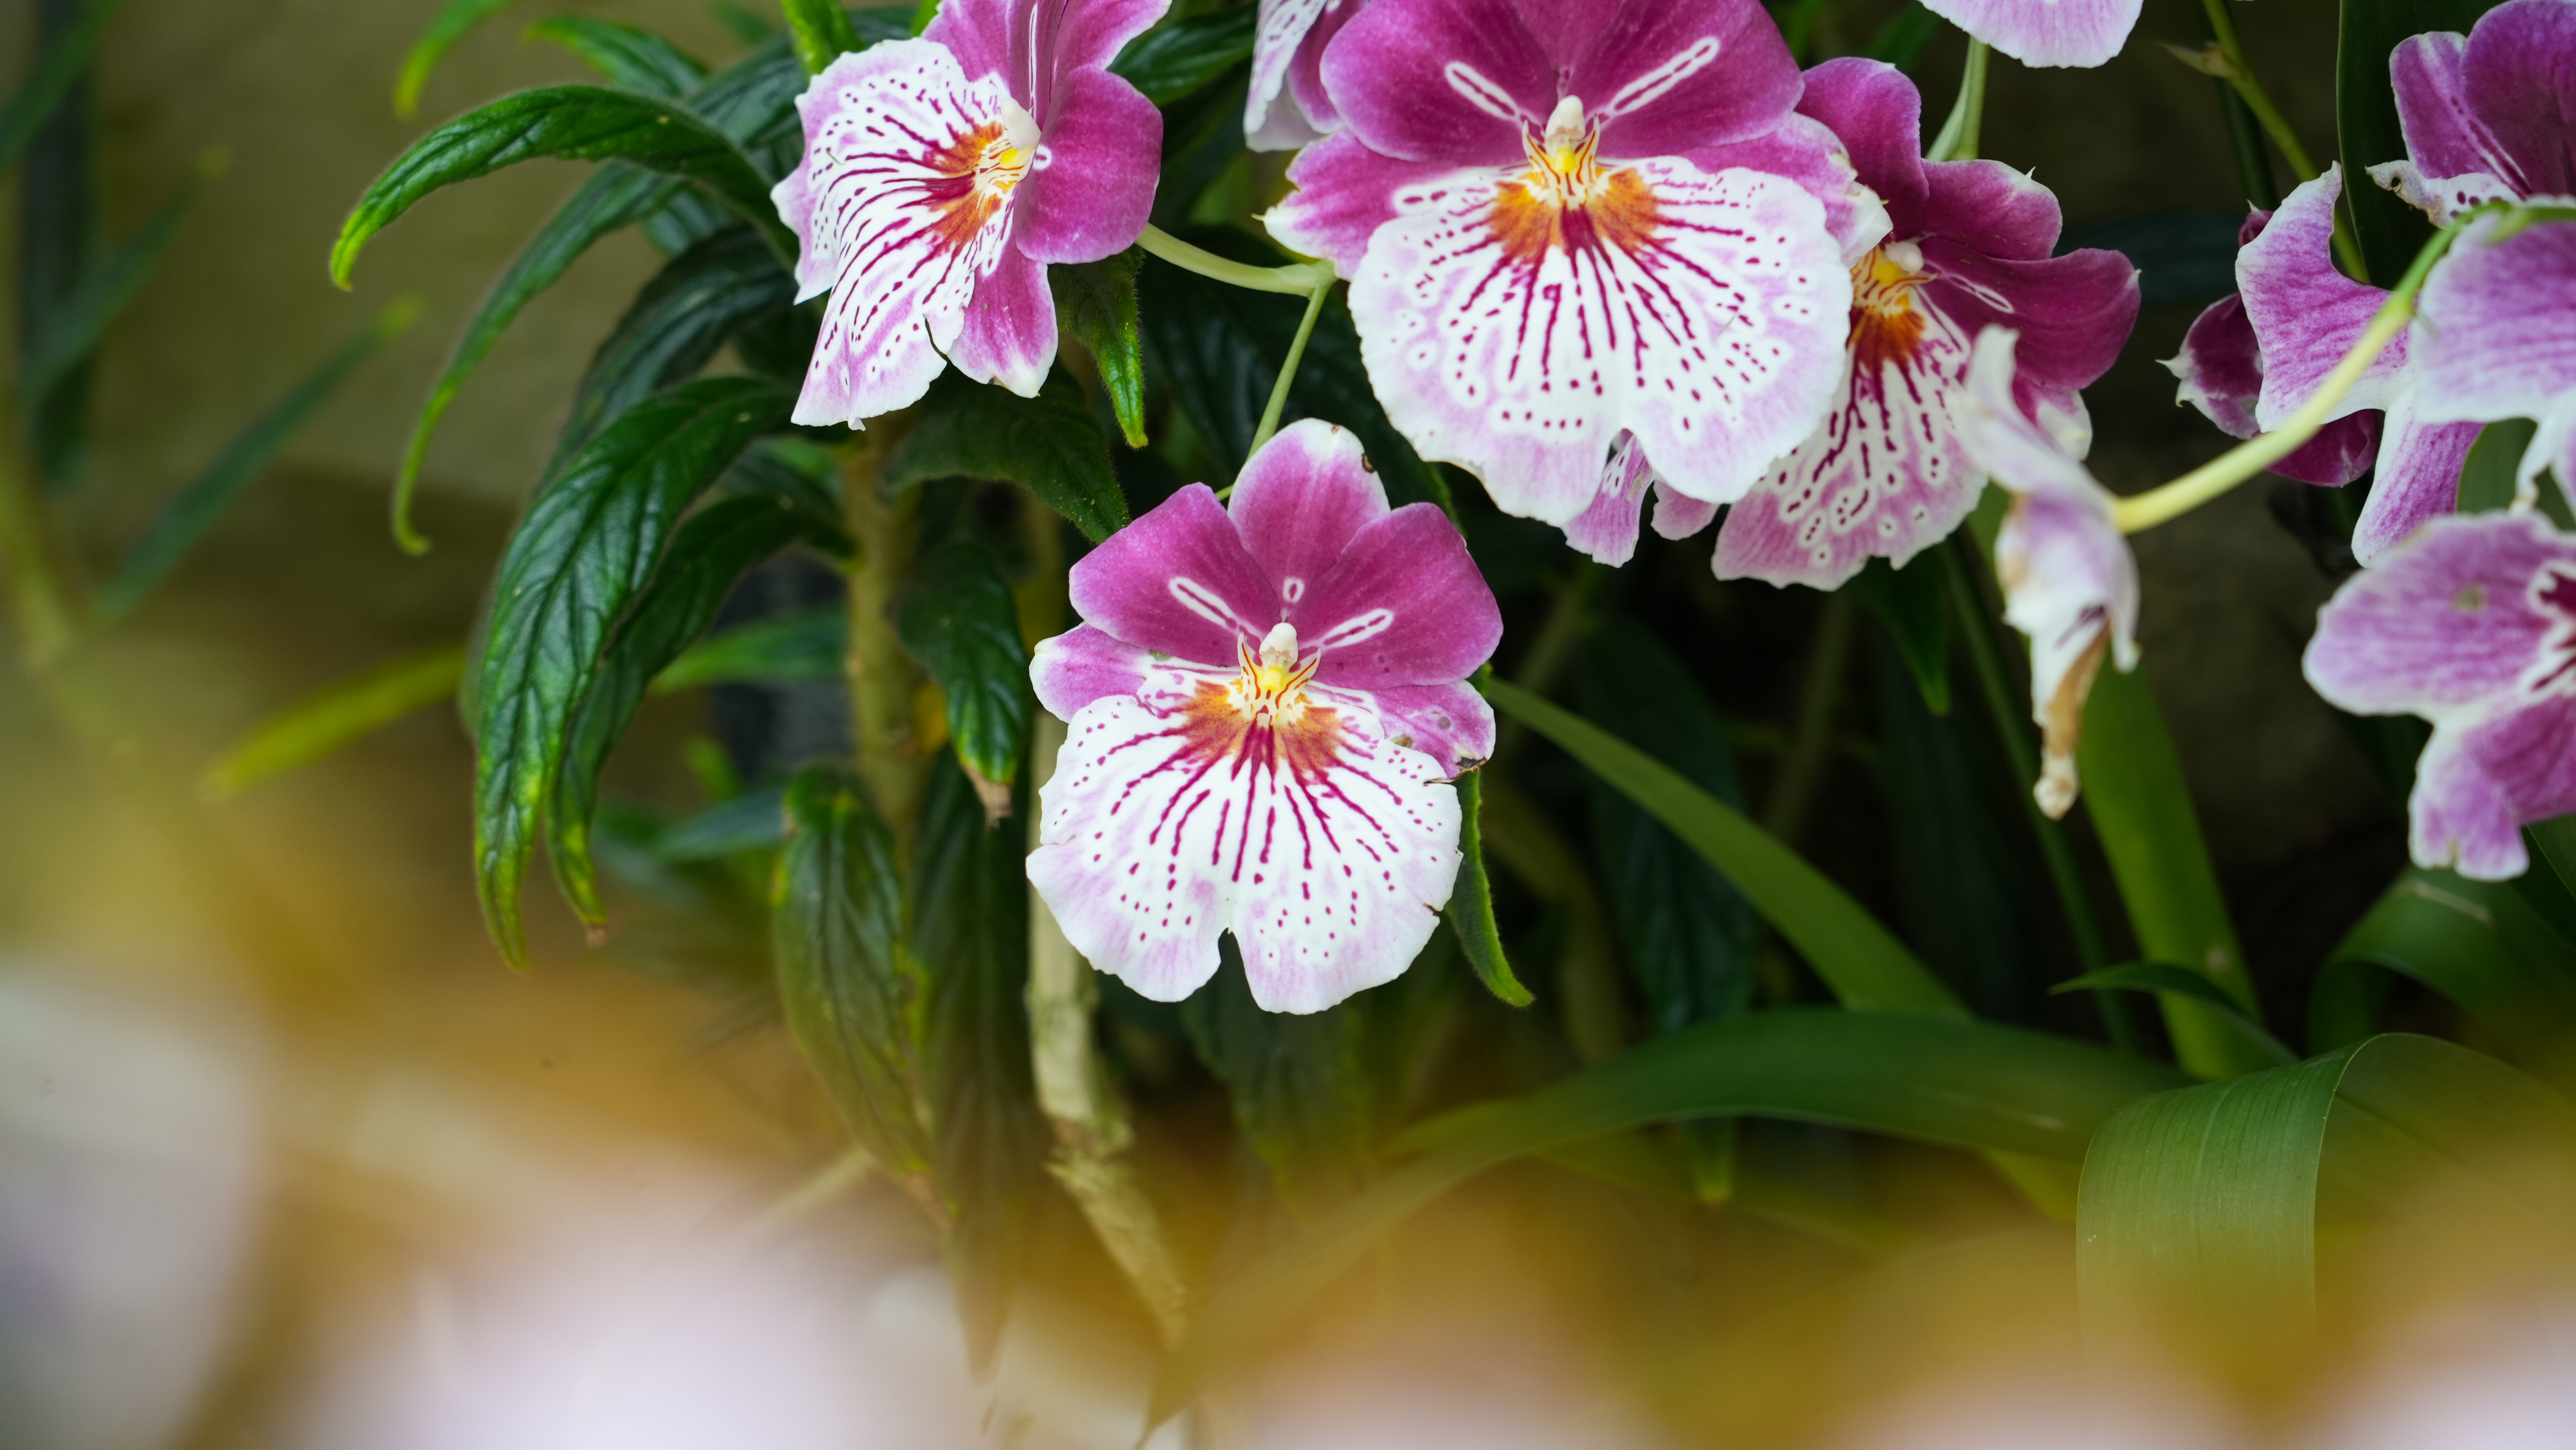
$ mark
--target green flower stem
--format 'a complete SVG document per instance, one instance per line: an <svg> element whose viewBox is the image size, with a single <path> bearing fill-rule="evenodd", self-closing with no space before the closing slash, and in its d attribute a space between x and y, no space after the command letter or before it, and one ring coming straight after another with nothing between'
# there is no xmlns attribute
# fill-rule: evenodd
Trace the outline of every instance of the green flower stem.
<svg viewBox="0 0 2576 1450"><path fill-rule="evenodd" d="M1328 271L1311 289L1307 306L1250 444L1249 453L1257 453L1276 431L1303 354L1333 283Z"/></svg>
<svg viewBox="0 0 2576 1450"><path fill-rule="evenodd" d="M2291 125L2265 90L2244 54L2240 39L2226 8L2230 0L2203 0L2202 8L2211 36L2227 66L2220 78L2230 85L2302 183L2322 174ZM2337 206L2333 223L2333 246L2339 262L2349 275L2367 279L2366 264L2344 207Z"/></svg>
<svg viewBox="0 0 2576 1450"><path fill-rule="evenodd" d="M2002 745L2018 796L2036 837L2053 890L2057 896L2084 974L2110 966L2110 957L2097 915L2061 823L2047 817L2029 791L2018 786L2036 779L2040 768L2027 726L2023 724L1994 630L1994 613L1970 570L1970 543L1956 536L1942 551L1944 582L1989 715ZM2137 1051L2136 1028L2123 995L2107 989L2093 994L2109 1040L2122 1051Z"/></svg>
<svg viewBox="0 0 2576 1450"><path fill-rule="evenodd" d="M1138 242L1150 254L1180 268L1223 283L1252 290L1308 296L1328 287L1335 276L1329 263L1321 261L1265 268L1226 259L1148 224Z"/></svg>
<svg viewBox="0 0 2576 1450"><path fill-rule="evenodd" d="M1969 39L1960 88L1951 111L1927 152L1928 160L1945 161L1975 159L1979 148L1982 116L1991 51L1984 41Z"/></svg>
<svg viewBox="0 0 2576 1450"><path fill-rule="evenodd" d="M2358 341L2308 400L2281 427L2239 444L2214 460L2148 492L2118 500L2114 512L2116 525L2123 534L2133 534L2166 522L2218 498L2310 440L2385 348L2413 321L2415 297L2432 269L2471 219L2503 208L2490 206L2461 214L2429 241Z"/></svg>

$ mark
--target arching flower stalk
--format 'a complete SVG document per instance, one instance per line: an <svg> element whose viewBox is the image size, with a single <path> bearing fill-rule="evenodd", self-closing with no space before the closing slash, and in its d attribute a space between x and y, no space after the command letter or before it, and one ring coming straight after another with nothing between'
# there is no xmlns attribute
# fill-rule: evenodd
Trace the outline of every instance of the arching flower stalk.
<svg viewBox="0 0 2576 1450"><path fill-rule="evenodd" d="M799 238L798 300L832 294L793 419L802 425L857 424L916 402L950 362L970 377L1034 397L1056 358L1057 326L1046 266L1099 260L1131 246L1145 227L1160 167L1161 114L1136 88L1104 69L1123 45L1159 19L1168 0L950 0L920 38L882 43L833 61L798 100L808 146L801 164L772 193L781 217Z"/></svg>
<svg viewBox="0 0 2576 1450"><path fill-rule="evenodd" d="M1428 503L1393 510L1350 433L1311 419L1285 429L1247 463L1226 507L1203 485L1191 485L1089 554L1071 571L1072 598L1085 623L1038 646L1031 672L1041 704L1071 724L1055 777L1044 785L1040 837L1028 874L1071 941L1094 964L1153 1000L1181 1000L1214 975L1221 933L1235 932L1254 999L1267 1010L1312 1013L1401 974L1431 936L1459 868L1459 803L1449 781L1492 751L1493 716L1467 679L1500 640L1500 612L1449 519Z"/></svg>

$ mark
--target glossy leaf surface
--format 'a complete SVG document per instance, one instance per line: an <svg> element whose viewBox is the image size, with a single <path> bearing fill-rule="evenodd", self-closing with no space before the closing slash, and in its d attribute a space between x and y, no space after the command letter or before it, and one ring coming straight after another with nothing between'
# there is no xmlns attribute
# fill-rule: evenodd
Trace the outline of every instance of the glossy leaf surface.
<svg viewBox="0 0 2576 1450"><path fill-rule="evenodd" d="M897 633L905 649L923 662L944 693L948 727L958 759L983 781L1006 786L1016 781L1034 702L1029 681L1029 654L1021 639L1012 592L982 545L961 535L937 547L918 560L896 612Z"/></svg>
<svg viewBox="0 0 2576 1450"><path fill-rule="evenodd" d="M542 20L528 29L524 38L557 43L590 65L612 84L652 95L682 97L706 80L708 67L652 30L595 16L565 15Z"/></svg>
<svg viewBox="0 0 2576 1450"><path fill-rule="evenodd" d="M1103 433L1070 381L1056 379L1036 399L1023 399L999 387L979 385L951 372L935 384L916 422L886 467L883 483L890 490L942 478L963 476L1019 483L1097 543L1129 522L1127 506L1111 468Z"/></svg>
<svg viewBox="0 0 2576 1450"><path fill-rule="evenodd" d="M1146 447L1145 379L1135 278L1144 254L1134 249L1099 262L1049 267L1048 275L1061 329L1076 338L1091 353L1125 441L1131 447Z"/></svg>
<svg viewBox="0 0 2576 1450"><path fill-rule="evenodd" d="M1455 781L1461 813L1460 866L1452 895L1443 913L1478 981L1499 1000L1512 1007L1527 1007L1535 998L1514 974L1494 916L1492 890L1482 838L1483 783L1479 772L1469 772Z"/></svg>

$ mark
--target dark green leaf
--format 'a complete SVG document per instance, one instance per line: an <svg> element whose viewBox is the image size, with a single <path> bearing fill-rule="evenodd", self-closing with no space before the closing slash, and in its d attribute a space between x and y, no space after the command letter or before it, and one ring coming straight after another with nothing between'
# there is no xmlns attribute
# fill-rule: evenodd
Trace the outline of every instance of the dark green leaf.
<svg viewBox="0 0 2576 1450"><path fill-rule="evenodd" d="M1517 1101L1464 1110L1406 1135L1427 1150L1238 1280L1219 1287L1157 1378L1149 1419L1157 1424L1191 1402L1214 1373L1250 1350L1399 1222L1461 1181L1493 1165L1657 1122L1721 1115L1765 1116L1831 1124L1943 1144L2070 1160L2081 1157L2094 1128L2127 1101L2181 1084L2172 1069L2066 1038L1940 1017L1821 1010L1751 1013L1661 1037Z"/></svg>
<svg viewBox="0 0 2576 1450"><path fill-rule="evenodd" d="M1597 726L1517 687L1497 681L1487 691L1496 708L1551 740L1670 829L1719 871L1795 946L1847 1007L1865 1011L1965 1017L1965 1010L1952 993L1843 890L1773 837L1672 770Z"/></svg>
<svg viewBox="0 0 2576 1450"><path fill-rule="evenodd" d="M846 771L820 764L801 771L784 796L786 840L776 867L771 901L774 958L785 1020L855 1136L890 1174L920 1176L932 1162L931 1136L924 1126L913 1022L923 988L921 972L906 946L904 888L891 835Z"/></svg>
<svg viewBox="0 0 2576 1450"><path fill-rule="evenodd" d="M2457 513L2496 512L2511 506L2518 487L2517 472L2521 457L2536 432L2536 423L2526 419L2508 419L2490 423L2481 429L2462 467L2456 494Z"/></svg>
<svg viewBox="0 0 2576 1450"><path fill-rule="evenodd" d="M784 424L793 397L773 383L718 377L685 384L628 411L581 454L520 522L501 559L474 694L477 713L476 859L478 883L492 936L513 963L525 961L518 899L541 814L564 750L573 715L592 684L609 629L646 585L682 512L754 438Z"/></svg>
<svg viewBox="0 0 2576 1450"><path fill-rule="evenodd" d="M1949 712L1951 635L1942 582L1942 559L1927 550L1902 570L1891 569L1883 558L1875 557L1846 586L1870 609L1896 647L1933 715L1944 716Z"/></svg>
<svg viewBox="0 0 2576 1450"><path fill-rule="evenodd" d="M1877 29L1862 52L1867 58L1884 62L1909 72L1914 69L1926 46L1944 27L1944 21L1919 3L1909 3Z"/></svg>
<svg viewBox="0 0 2576 1450"><path fill-rule="evenodd" d="M1032 708L1028 652L1021 640L1012 592L980 542L959 534L918 559L896 611L897 632L904 648L922 661L945 694L947 718L957 757L979 781L1007 787L1017 779Z"/></svg>
<svg viewBox="0 0 2576 1450"><path fill-rule="evenodd" d="M357 368L412 325L421 310L415 299L404 299L385 310L366 330L317 368L231 440L209 465L173 497L124 559L114 577L99 592L95 606L101 618L113 621L130 612L186 555L293 436Z"/></svg>
<svg viewBox="0 0 2576 1450"><path fill-rule="evenodd" d="M76 287L37 319L34 342L19 383L21 398L44 398L93 355L109 327L148 280L218 165L210 161L201 164L186 184L122 245L84 270Z"/></svg>
<svg viewBox="0 0 2576 1450"><path fill-rule="evenodd" d="M989 828L979 794L949 759L932 765L914 859L912 949L923 990L922 1077L939 1191L953 1218L947 1251L975 1364L987 1365L998 1339L1010 1290L1027 1252L1029 1221L1047 1136L1036 1112L1025 1008L1029 930L1023 832Z"/></svg>
<svg viewBox="0 0 2576 1450"><path fill-rule="evenodd" d="M718 501L688 518L674 534L666 557L615 631L566 734L547 812L550 857L560 886L582 920L595 929L605 924L605 910L598 898L589 847L590 824L596 809L599 774L657 675L706 630L743 574L810 532L804 517L763 497L735 497Z"/></svg>
<svg viewBox="0 0 2576 1450"><path fill-rule="evenodd" d="M955 475L1021 483L1097 544L1130 521L1099 427L1070 381L1054 378L1037 399L1023 399L997 386L980 385L952 372L933 386L918 419L886 467L884 486L890 490Z"/></svg>
<svg viewBox="0 0 2576 1450"><path fill-rule="evenodd" d="M2517 1061L2536 1070L2554 1068L2576 1032L2576 963L2567 944L2510 884L2469 881L2450 872L2408 869L2340 943L2311 988L2308 1032L2312 1051L2344 1046L2373 1031L2388 970L2408 976L2446 998L2490 1032Z"/></svg>
<svg viewBox="0 0 2576 1450"><path fill-rule="evenodd" d="M748 44L756 44L778 38L774 23L737 0L711 0L709 8L724 25L740 40Z"/></svg>
<svg viewBox="0 0 2576 1450"><path fill-rule="evenodd" d="M2123 990L2172 994L2197 1000L2235 1025L2243 1035L2278 1066L2296 1062L2299 1058L2205 976L2168 963L2138 963L2111 967L2084 974L2051 987L2054 994L2086 990Z"/></svg>
<svg viewBox="0 0 2576 1450"><path fill-rule="evenodd" d="M1495 921L1491 886L1483 851L1481 824L1483 791L1480 773L1472 771L1457 778L1456 788L1461 814L1460 866L1452 896L1443 913L1458 938L1460 949L1480 982L1498 999L1513 1007L1527 1007L1535 998L1512 971Z"/></svg>
<svg viewBox="0 0 2576 1450"><path fill-rule="evenodd" d="M776 785L754 788L674 823L659 833L654 850L666 861L681 862L713 860L778 846L785 839L784 788Z"/></svg>
<svg viewBox="0 0 2576 1450"><path fill-rule="evenodd" d="M1354 1185L1356 1168L1371 1139L1372 1113L1362 1055L1362 1023L1358 1010L1347 1003L1308 1015L1265 1012L1253 1000L1234 938L1221 939L1221 962L1215 978L1181 1004L1181 1019L1198 1057L1226 1088L1237 1126L1270 1171L1284 1199L1298 1210L1314 1210L1344 1197Z"/></svg>
<svg viewBox="0 0 2576 1450"><path fill-rule="evenodd" d="M575 396L547 471L550 477L608 422L644 398L696 375L738 330L754 318L789 307L793 300L794 280L749 228L731 227L673 257L642 290L593 357Z"/></svg>
<svg viewBox="0 0 2576 1450"><path fill-rule="evenodd" d="M74 364L48 387L28 386L32 354L43 346L51 317L98 264L104 229L99 190L97 79L94 66L83 64L41 115L24 147L17 196L18 405L26 451L47 495L66 495L85 475L91 456L90 423L97 368L87 360ZM30 7L38 73L27 78L21 99L42 88L50 55L98 17L95 0L39 0Z"/></svg>
<svg viewBox="0 0 2576 1450"><path fill-rule="evenodd" d="M316 761L417 710L454 697L466 661L463 645L451 642L401 657L321 688L268 717L205 769L199 781L200 794L218 802L235 796L259 782Z"/></svg>
<svg viewBox="0 0 2576 1450"><path fill-rule="evenodd" d="M848 641L848 613L840 604L831 604L761 620L715 634L692 646L662 671L652 686L656 694L720 683L786 683L836 680L842 676Z"/></svg>
<svg viewBox="0 0 2576 1450"><path fill-rule="evenodd" d="M438 64L470 31L511 5L514 0L446 0L407 55L396 82L392 104L398 116L409 117L416 110L421 92Z"/></svg>
<svg viewBox="0 0 2576 1450"><path fill-rule="evenodd" d="M660 34L633 25L592 16L567 15L548 18L529 28L524 38L558 43L601 73L610 83L648 94L670 97L685 96L704 82L709 72L704 63L685 53Z"/></svg>
<svg viewBox="0 0 2576 1450"><path fill-rule="evenodd" d="M853 546L840 530L841 512L835 466L829 454L797 438L781 437L765 440L746 453L720 482L727 492L772 498L805 514L818 531L817 548L838 557L848 557Z"/></svg>
<svg viewBox="0 0 2576 1450"><path fill-rule="evenodd" d="M1110 64L1110 70L1126 79L1158 106L1183 98L1252 56L1258 6L1246 3L1217 13L1167 21L1130 41Z"/></svg>
<svg viewBox="0 0 2576 1450"><path fill-rule="evenodd" d="M331 254L333 280L346 288L359 253L370 239L430 193L518 163L541 158L625 161L641 169L695 183L770 238L782 257L793 258L796 248L768 200L768 183L729 137L672 100L597 87L576 85L541 88L502 98L438 128L406 151L369 187L347 219Z"/></svg>
<svg viewBox="0 0 2576 1450"><path fill-rule="evenodd" d="M1144 377L1135 278L1144 253L1134 248L1096 263L1049 267L1049 280L1062 330L1077 338L1092 355L1128 446L1142 449L1147 443L1144 413Z"/></svg>
<svg viewBox="0 0 2576 1450"><path fill-rule="evenodd" d="M848 15L836 0L780 0L800 62L808 74L818 74L840 55L859 50L863 46Z"/></svg>
<svg viewBox="0 0 2576 1450"><path fill-rule="evenodd" d="M2142 956L2187 967L2212 979L2249 1013L2257 1010L2250 980L2174 746L2143 671L2127 673L2105 668L2097 677L2084 710L2078 765L2085 805L2119 888ZM2162 1007L2178 1061L2197 1077L2217 1078L2260 1069L2268 1060L2228 1022L2191 999L2165 998Z"/></svg>
<svg viewBox="0 0 2576 1450"><path fill-rule="evenodd" d="M41 49L25 79L0 108L0 175L15 167L43 127L88 70L99 49L108 26L122 6L124 0L87 0L65 26L54 32Z"/></svg>
<svg viewBox="0 0 2576 1450"><path fill-rule="evenodd" d="M2386 1203L2410 1185L2390 1179L2429 1173L2510 1201L2517 1196L2561 1215L2570 1205L2542 1182L2548 1172L2565 1172L2576 1149L2576 1109L2519 1073L2477 1053L2429 1038L2391 1034L2302 1063L2146 1098L2121 1110L2098 1132L2086 1159L2077 1231L2079 1288L2088 1332L2116 1342L2140 1331L2165 1334L2172 1348L2257 1384L2299 1361L2314 1325L2316 1227L2321 1176L2350 1198Z"/></svg>
<svg viewBox="0 0 2576 1450"><path fill-rule="evenodd" d="M2366 281L2393 288L2433 231L2424 215L2369 181L2367 167L2406 157L2391 81L2390 53L2405 38L2431 31L2468 32L2493 0L2341 0L2337 64L2336 103L2345 196L2370 274Z"/></svg>

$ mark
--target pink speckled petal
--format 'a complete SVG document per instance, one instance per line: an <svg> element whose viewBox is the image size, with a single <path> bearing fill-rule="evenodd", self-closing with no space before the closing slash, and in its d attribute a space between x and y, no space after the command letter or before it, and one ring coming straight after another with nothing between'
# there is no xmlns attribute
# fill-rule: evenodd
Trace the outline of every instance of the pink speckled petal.
<svg viewBox="0 0 2576 1450"><path fill-rule="evenodd" d="M1088 69L1069 73L1059 83L1060 111L1045 127L1036 166L1013 195L1016 246L1030 257L1049 263L1083 263L1111 256L1134 244L1147 222L1160 175L1162 114L1127 81L1102 70Z"/></svg>
<svg viewBox="0 0 2576 1450"><path fill-rule="evenodd" d="M1193 483L1088 553L1070 571L1071 602L1084 620L1119 639L1192 665L1234 669L1243 643L1256 642L1282 616L1272 584L1244 546L1235 525L1206 486Z"/></svg>
<svg viewBox="0 0 2576 1450"><path fill-rule="evenodd" d="M1295 609L1315 583L1328 574L1361 529L1390 512L1383 484L1366 465L1358 436L1321 420L1305 419L1284 428L1244 465L1227 509L1249 551L1267 576L1279 601L1277 618L1300 619Z"/></svg>
<svg viewBox="0 0 2576 1450"><path fill-rule="evenodd" d="M1327 0L1259 0L1251 68L1243 126L1251 150L1293 150L1320 135L1300 110L1287 89L1290 70L1307 35L1327 8ZM1274 117L1288 124L1275 134L1270 131Z"/></svg>
<svg viewBox="0 0 2576 1450"><path fill-rule="evenodd" d="M1814 197L1787 180L1737 169L1710 176L1678 157L1639 163L1632 171L1655 204L1651 234L1628 245L1605 239L1574 258L1554 244L1531 253L1508 250L1497 226L1497 200L1510 172L1466 173L1396 194L1396 217L1376 230L1351 289L1368 374L1391 419L1425 458L1457 463L1477 473L1504 511L1563 525L1597 497L1602 460L1619 429L1633 431L1675 489L1709 500L1733 500L1814 428L1839 379L1852 283ZM1382 0L1347 31L1335 54L1372 19L1397 7Z"/></svg>
<svg viewBox="0 0 2576 1450"><path fill-rule="evenodd" d="M2576 222L2538 223L2502 242L2493 241L2498 219L2473 221L2428 279L2419 297L2416 352L2422 380L2419 412L2426 421L2486 421L2518 417L2535 419L2540 426L2517 469L2526 498L2532 495L2539 473L2555 464L2562 487L2576 486L2576 372Z"/></svg>
<svg viewBox="0 0 2576 1450"><path fill-rule="evenodd" d="M965 375L979 382L998 384L1023 397L1037 397L1056 357L1058 335L1054 304L1043 265L1010 248L979 281L949 351L949 360Z"/></svg>
<svg viewBox="0 0 2576 1450"><path fill-rule="evenodd" d="M2262 361L2240 298L2233 293L2206 308L2187 333L2181 352L2164 364L2181 381L2176 401L2195 408L2230 436L2245 440L2260 432L2254 412L2262 381ZM2313 438L2271 466L2269 471L2281 477L2324 486L2341 486L2370 470L2381 445L2381 413L2373 410L2352 414L2325 425Z"/></svg>
<svg viewBox="0 0 2576 1450"><path fill-rule="evenodd" d="M2005 55L2032 67L2096 67L2119 53L2139 17L2142 0L1928 0L1925 7Z"/></svg>
<svg viewBox="0 0 2576 1450"><path fill-rule="evenodd" d="M1702 148L1688 153L1688 160L1711 176L1734 166L1794 180L1823 206L1827 228L1838 244L1845 263L1855 263L1890 233L1890 215L1875 191L1860 182L1838 136L1823 123L1803 115L1790 115L1775 130L1753 139Z"/></svg>
<svg viewBox="0 0 2576 1450"><path fill-rule="evenodd" d="M1361 527L1337 562L1290 609L1303 649L1323 651L1316 679L1336 688L1373 690L1397 685L1442 684L1462 680L1487 661L1502 637L1500 609L1454 525L1436 505L1416 502L1378 518Z"/></svg>
<svg viewBox="0 0 2576 1450"><path fill-rule="evenodd" d="M1429 939L1454 884L1460 817L1456 797L1429 756L1385 741L1373 713L1313 702L1297 723L1272 727L1242 723L1218 686L1159 709L1135 698L1103 697L1076 715L1054 777L1043 788L1040 844L1029 858L1029 877L1076 947L1093 965L1154 1000L1180 1000L1214 975L1219 933L1232 928L1240 941L1254 999L1266 1010L1311 1013L1400 974Z"/></svg>
<svg viewBox="0 0 2576 1450"><path fill-rule="evenodd" d="M2301 452L2313 451L2333 430L2366 420L2383 427L2370 494L2356 523L2351 545L2358 563L2373 566L2431 519L2455 512L2459 472L2481 428L2475 424L2430 424L2419 417L2421 391L2407 395L2384 415L2364 414L2331 424Z"/></svg>
<svg viewBox="0 0 2576 1450"><path fill-rule="evenodd" d="M1491 707L1474 687L1462 681L1447 684L1388 686L1365 692L1352 692L1350 697L1371 704L1380 716L1382 732L1395 744L1430 755L1448 779L1480 764L1493 753L1496 723ZM1343 693L1326 688L1325 694L1335 696Z"/></svg>
<svg viewBox="0 0 2576 1450"><path fill-rule="evenodd" d="M1119 640L1098 628L1087 624L1039 642L1033 651L1030 669L1033 688L1040 704L1059 718L1068 721L1084 706L1104 696L1135 696L1157 664L1148 650Z"/></svg>
<svg viewBox="0 0 2576 1450"><path fill-rule="evenodd" d="M1929 193L1922 230L1990 257L2026 261L2047 258L2053 253L2061 228L2061 210L2053 193L2029 175L1992 160L1925 163Z"/></svg>
<svg viewBox="0 0 2576 1450"><path fill-rule="evenodd" d="M2323 609L2303 662L2308 681L2329 701L2359 714L2417 713L2440 723L2482 719L2534 671L2551 639L2566 623L2564 614L2542 607L2532 586L2548 572L2576 575L2576 542L2534 515L2491 513L2437 517L2373 568L2346 581Z"/></svg>
<svg viewBox="0 0 2576 1450"><path fill-rule="evenodd" d="M1506 165L1520 160L1525 125L1543 121L1558 100L1557 69L1515 6L1488 0L1376 0L1345 26L1322 58L1322 82L1348 127L1374 151L1399 159L1444 161L1454 165Z"/></svg>
<svg viewBox="0 0 2576 1450"><path fill-rule="evenodd" d="M1824 124L1843 144L1860 183L1876 191L1888 212L1892 235L1907 240L1926 233L1930 187L1920 154L1920 94L1904 73L1882 62L1850 56L1827 61L1808 70L1798 112Z"/></svg>
<svg viewBox="0 0 2576 1450"><path fill-rule="evenodd" d="M2340 165L2329 165L2325 174L2292 190L2262 232L2240 250L2236 267L2243 305L2254 328L2265 369L2256 415L2265 429L2276 427L2309 398L2361 336L2388 296L2385 291L2349 279L2336 269L2330 252L2333 218L2341 187ZM2339 404L2333 417L2389 406L2412 383L2406 373L2408 340L2402 335L2390 344Z"/></svg>
<svg viewBox="0 0 2576 1450"><path fill-rule="evenodd" d="M1603 564L1616 568L1631 560L1638 540L1645 495L1655 476L1643 450L1636 445L1633 436L1624 433L1616 440L1603 470L1598 493L1591 504L1563 527L1569 546Z"/></svg>
<svg viewBox="0 0 2576 1450"><path fill-rule="evenodd" d="M1593 0L1548 0L1519 7L1560 68L1559 93L1581 98L1588 112L1603 115L1602 154L1619 159L1685 154L1712 145L1749 140L1777 128L1795 107L1802 89L1798 68L1774 22L1755 0L1677 0L1616 4Z"/></svg>
<svg viewBox="0 0 2576 1450"><path fill-rule="evenodd" d="M1444 162L1398 161L1375 152L1347 131L1309 147L1292 162L1287 175L1297 188L1262 217L1271 235L1294 252L1331 260L1340 276L1355 277L1375 230L1396 215L1399 194L1437 195L1441 178L1457 177L1481 185L1485 172L1462 172Z"/></svg>

